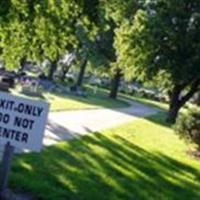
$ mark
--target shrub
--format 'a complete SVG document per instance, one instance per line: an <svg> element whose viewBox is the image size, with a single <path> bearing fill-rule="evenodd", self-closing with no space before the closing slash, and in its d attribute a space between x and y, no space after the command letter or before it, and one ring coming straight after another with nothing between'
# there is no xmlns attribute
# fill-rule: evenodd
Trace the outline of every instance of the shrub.
<svg viewBox="0 0 200 200"><path fill-rule="evenodd" d="M198 150L200 150L200 109L198 108L193 108L191 109L190 109L185 113L179 116L175 125L175 131L179 136L187 141L188 142L197 144Z"/></svg>

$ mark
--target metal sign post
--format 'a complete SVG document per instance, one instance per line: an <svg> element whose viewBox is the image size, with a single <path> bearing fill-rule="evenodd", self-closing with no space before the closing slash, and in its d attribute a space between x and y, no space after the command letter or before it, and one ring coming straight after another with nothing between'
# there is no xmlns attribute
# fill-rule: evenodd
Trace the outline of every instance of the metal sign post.
<svg viewBox="0 0 200 200"><path fill-rule="evenodd" d="M5 146L1 165L0 184L0 199L4 199L6 198L6 194L8 182L9 174L11 166L12 158L14 151L14 147L10 145L9 141Z"/></svg>

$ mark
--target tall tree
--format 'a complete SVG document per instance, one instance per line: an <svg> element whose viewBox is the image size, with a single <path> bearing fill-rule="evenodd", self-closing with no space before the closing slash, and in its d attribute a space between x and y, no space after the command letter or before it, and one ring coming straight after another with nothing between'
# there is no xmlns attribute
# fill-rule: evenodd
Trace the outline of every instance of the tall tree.
<svg viewBox="0 0 200 200"><path fill-rule="evenodd" d="M28 11L29 9L24 1L20 3L20 2L16 0L17 1L12 1L8 0L10 1L1 1L0 18L0 50L1 48L0 55L0 59L3 60L7 67L11 68L19 66L21 61L27 56L29 47L29 42L31 38L29 34L31 29L30 28L30 20L27 16Z"/></svg>
<svg viewBox="0 0 200 200"><path fill-rule="evenodd" d="M116 38L116 30L117 30L128 20L133 19L134 15L138 9L141 5L140 1L132 0L122 1L124 0L113 0L107 1L103 0L101 3L103 9L105 13L107 22L107 27L108 25L109 29L106 34L104 34L105 38L101 40L105 40L105 39L109 33L109 39L107 39L107 43L103 43L105 47L102 49L107 49L107 53L109 50L109 58L108 56L109 65L111 73L111 85L109 97L113 98L117 98L118 91L120 84L120 80L124 73L124 69L117 60L118 55L114 47L114 45Z"/></svg>
<svg viewBox="0 0 200 200"><path fill-rule="evenodd" d="M83 82L84 76L86 69L87 63L88 61L87 54L85 54L81 61L80 67L80 71L79 72L76 84L76 88L80 88L81 87Z"/></svg>
<svg viewBox="0 0 200 200"><path fill-rule="evenodd" d="M117 41L115 44L118 56L118 62L125 66L128 74L133 74L143 80L150 80L162 74L162 82L168 82L168 87L170 95L170 104L169 108L168 121L174 122L181 107L198 91L200 83L200 36L200 16L199 12L200 8L200 1L184 0L180 1L168 0L159 0L155 1L151 0L146 5L145 10L140 10L134 18L123 25L117 32Z"/></svg>
<svg viewBox="0 0 200 200"><path fill-rule="evenodd" d="M75 34L78 17L82 11L79 1L73 0L62 0L58 1L52 0L46 0L42 1L38 0L34 1L28 0L17 0L13 1L7 1L10 3L5 8L8 12L2 11L0 12L7 13L0 17L0 36L1 59L4 60L7 66L15 66L19 65L21 59L25 57L29 60L42 62L43 60L47 59L52 62L54 67L59 57L63 55L68 50L76 47L78 42Z"/></svg>
<svg viewBox="0 0 200 200"><path fill-rule="evenodd" d="M98 30L99 29L101 29L102 22L102 17L99 8L99 4L100 0L94 0L92 1L88 0L84 0L82 1L82 5L83 11L81 17L83 20L79 23L78 24L76 32L78 40L79 40L79 44L77 52L79 56L80 60L80 67L78 77L75 86L76 89L81 87L83 82L84 77L89 60L93 57L94 53L94 49L93 47Z"/></svg>
<svg viewBox="0 0 200 200"><path fill-rule="evenodd" d="M115 69L115 73L114 71L113 76L111 82L111 89L109 95L110 98L115 99L117 98L118 91L120 84L120 80L122 76L122 73L120 69Z"/></svg>
<svg viewBox="0 0 200 200"><path fill-rule="evenodd" d="M111 20L109 23L109 29L100 33L98 37L98 40L96 40L96 49L98 54L100 54L101 58L103 61L103 63L106 67L109 74L111 78L110 90L109 97L115 99L117 98L118 91L120 84L120 80L122 76L122 70L117 66L116 61L116 54L115 50L113 46L115 37L115 33L114 33L116 25Z"/></svg>

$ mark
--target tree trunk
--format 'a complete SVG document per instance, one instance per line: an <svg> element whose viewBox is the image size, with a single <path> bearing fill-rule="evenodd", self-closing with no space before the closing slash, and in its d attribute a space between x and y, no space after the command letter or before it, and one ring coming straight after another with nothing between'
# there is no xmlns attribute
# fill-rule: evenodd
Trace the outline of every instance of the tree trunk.
<svg viewBox="0 0 200 200"><path fill-rule="evenodd" d="M48 75L48 79L52 81L53 80L53 76L57 68L57 61L53 61L50 66L50 67Z"/></svg>
<svg viewBox="0 0 200 200"><path fill-rule="evenodd" d="M187 84L177 85L174 88L172 92L170 100L170 105L167 120L170 123L175 123L176 121L177 116L179 111L186 103L198 90L199 84L200 86L200 81L198 80L196 80L191 83L190 89L186 95L181 97L181 93L183 89L187 86Z"/></svg>
<svg viewBox="0 0 200 200"><path fill-rule="evenodd" d="M26 58L22 58L20 62L20 65L19 72L23 72L25 68L26 64Z"/></svg>
<svg viewBox="0 0 200 200"><path fill-rule="evenodd" d="M61 78L61 82L64 82L65 80L66 75L68 72L70 68L70 66L68 66L64 68L63 71Z"/></svg>
<svg viewBox="0 0 200 200"><path fill-rule="evenodd" d="M111 88L109 96L110 98L115 99L117 98L118 91L120 84L120 80L122 75L120 70L117 70L111 82Z"/></svg>
<svg viewBox="0 0 200 200"><path fill-rule="evenodd" d="M75 84L76 88L77 88L81 87L83 82L85 72L88 60L87 61L87 57L86 56L81 64L80 69L80 70L77 81L76 86Z"/></svg>
<svg viewBox="0 0 200 200"><path fill-rule="evenodd" d="M175 86L172 92L170 99L170 104L167 118L167 122L171 123L175 123L180 107L180 104L179 99L182 89L182 87L180 86Z"/></svg>
<svg viewBox="0 0 200 200"><path fill-rule="evenodd" d="M198 92L196 102L197 105L200 106L200 92Z"/></svg>
<svg viewBox="0 0 200 200"><path fill-rule="evenodd" d="M172 107L171 105L168 112L167 121L169 123L174 124L176 121L176 119L178 115L178 113L181 107L180 104L174 104Z"/></svg>

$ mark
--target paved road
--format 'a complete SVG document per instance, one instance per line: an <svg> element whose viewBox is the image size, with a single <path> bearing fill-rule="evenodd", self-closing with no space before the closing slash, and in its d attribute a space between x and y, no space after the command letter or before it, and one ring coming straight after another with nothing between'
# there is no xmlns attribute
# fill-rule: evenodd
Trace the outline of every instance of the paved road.
<svg viewBox="0 0 200 200"><path fill-rule="evenodd" d="M63 140L71 139L83 135L93 132L98 131L116 126L141 117L145 117L156 113L160 110L155 108L150 107L137 103L128 101L131 107L112 110L110 109L97 109L91 110L71 111L52 113L49 114L49 118L45 133L44 145L51 145Z"/></svg>

